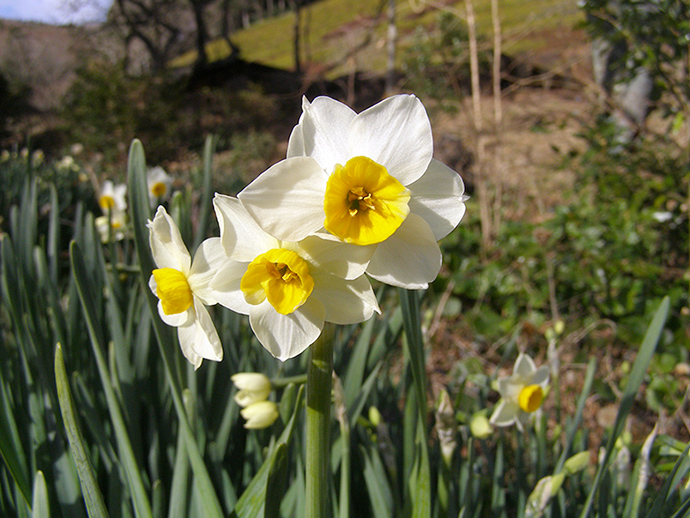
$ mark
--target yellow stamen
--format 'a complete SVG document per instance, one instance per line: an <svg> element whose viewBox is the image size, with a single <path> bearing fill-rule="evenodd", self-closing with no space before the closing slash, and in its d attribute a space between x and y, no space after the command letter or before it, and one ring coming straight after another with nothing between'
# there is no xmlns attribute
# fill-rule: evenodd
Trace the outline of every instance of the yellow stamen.
<svg viewBox="0 0 690 518"><path fill-rule="evenodd" d="M115 204L115 201L113 197L108 195L102 195L99 199L99 203L100 207L104 210L108 210L114 208Z"/></svg>
<svg viewBox="0 0 690 518"><path fill-rule="evenodd" d="M385 167L366 157L359 156L350 159L344 166L338 164L328 180L324 201L325 220L324 225L329 232L346 242L361 245L375 244L384 241L397 230L409 213L408 203L410 198L410 192L395 178L388 173Z"/></svg>
<svg viewBox="0 0 690 518"><path fill-rule="evenodd" d="M535 411L540 407L544 397L543 389L538 385L530 385L524 387L520 392L518 398L518 403L521 409L527 413L531 413Z"/></svg>
<svg viewBox="0 0 690 518"><path fill-rule="evenodd" d="M162 307L165 314L169 315L181 313L187 310L193 303L193 296L186 277L182 272L171 268L156 269L152 272L157 285L157 295L161 301Z"/></svg>
<svg viewBox="0 0 690 518"><path fill-rule="evenodd" d="M151 186L151 192L154 196L159 198L165 195L167 191L167 185L163 182L157 182Z"/></svg>
<svg viewBox="0 0 690 518"><path fill-rule="evenodd" d="M308 263L293 251L282 249L273 249L258 256L251 262L241 280L240 287L248 303L256 305L267 299L277 312L286 315L291 313L304 304L312 292L314 285L313 280L309 273Z"/></svg>

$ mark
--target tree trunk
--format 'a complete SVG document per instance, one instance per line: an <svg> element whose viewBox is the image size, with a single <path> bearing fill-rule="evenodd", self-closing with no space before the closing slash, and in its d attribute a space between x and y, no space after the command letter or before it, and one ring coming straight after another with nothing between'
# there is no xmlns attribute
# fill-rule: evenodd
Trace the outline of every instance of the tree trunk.
<svg viewBox="0 0 690 518"><path fill-rule="evenodd" d="M194 14L196 26L196 42L197 58L195 64L195 69L199 70L204 68L208 64L208 60L206 52L206 43L208 40L208 32L204 17L204 9L206 4L206 0L190 0L190 1Z"/></svg>

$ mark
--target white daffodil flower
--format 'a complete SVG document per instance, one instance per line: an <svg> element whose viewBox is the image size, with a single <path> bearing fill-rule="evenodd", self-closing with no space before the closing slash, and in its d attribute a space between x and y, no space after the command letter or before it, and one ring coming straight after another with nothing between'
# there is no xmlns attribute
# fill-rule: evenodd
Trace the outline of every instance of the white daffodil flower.
<svg viewBox="0 0 690 518"><path fill-rule="evenodd" d="M537 368L531 357L525 354L521 353L515 363L512 375L498 379L498 390L502 397L489 421L495 426L504 427L516 424L519 430L522 431L530 416L541 407L549 380L549 374L547 366Z"/></svg>
<svg viewBox="0 0 690 518"><path fill-rule="evenodd" d="M304 99L302 117L289 138L287 158L268 169L237 196L265 231L281 240L298 241L324 229L344 242L370 248L371 259L366 271L372 277L385 283L411 289L426 288L438 275L442 258L437 241L453 230L464 216L464 185L458 173L432 158L433 142L429 118L421 102L413 95L395 95L358 114L345 105L328 97L318 97L311 103Z"/></svg>
<svg viewBox="0 0 690 518"><path fill-rule="evenodd" d="M158 166L151 169L147 172L147 182L149 198L152 209L157 205L158 201L167 197L170 192L172 184L172 177L166 173L162 167Z"/></svg>
<svg viewBox="0 0 690 518"><path fill-rule="evenodd" d="M154 260L158 268L153 271L149 282L150 290L159 297L158 309L160 317L166 324L177 328L180 345L184 355L197 369L204 359L219 361L223 359L223 350L217 332L205 305L216 304L208 284L226 258L219 238L206 239L197 249L193 262L181 237L179 229L163 207L159 206L153 221L149 221L150 243Z"/></svg>
<svg viewBox="0 0 690 518"><path fill-rule="evenodd" d="M246 407L257 402L266 400L271 392L271 383L268 377L261 373L237 373L230 378L239 391L234 395L234 399L240 407Z"/></svg>
<svg viewBox="0 0 690 518"><path fill-rule="evenodd" d="M108 215L103 215L95 218L94 223L103 243L107 243L113 241L119 241L125 238L127 226L127 217L126 212L118 211L114 211Z"/></svg>
<svg viewBox="0 0 690 518"><path fill-rule="evenodd" d="M281 241L266 233L248 213L237 198L216 194L213 202L220 227L221 242L229 259L212 280L213 295L220 304L236 312L249 315L251 327L261 344L273 355L282 361L299 355L318 338L325 322L340 324L351 324L367 320L375 312L380 312L371 285L363 274L369 258L368 252L345 244L331 236L310 236L298 242Z"/></svg>
<svg viewBox="0 0 690 518"><path fill-rule="evenodd" d="M107 180L102 184L99 200L99 204L103 213L107 215L109 212L114 214L119 213L124 213L127 208L126 198L127 186L123 184L114 185L112 181Z"/></svg>
<svg viewBox="0 0 690 518"><path fill-rule="evenodd" d="M276 403L272 401L260 401L251 404L240 411L241 415L246 421L243 428L250 429L261 429L269 427L276 421L279 416L278 408Z"/></svg>

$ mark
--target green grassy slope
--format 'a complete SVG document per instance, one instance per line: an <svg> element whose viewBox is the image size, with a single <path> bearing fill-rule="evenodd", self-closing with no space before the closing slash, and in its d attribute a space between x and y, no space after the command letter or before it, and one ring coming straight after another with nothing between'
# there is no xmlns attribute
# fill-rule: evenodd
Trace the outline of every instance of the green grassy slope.
<svg viewBox="0 0 690 518"><path fill-rule="evenodd" d="M322 0L303 9L300 23L302 38L301 54L303 63L315 64L330 76L342 75L352 70L378 72L385 70L386 57L387 3L380 0ZM548 32L559 29L570 30L579 21L581 15L574 0L499 0L505 51L516 53L548 46ZM239 46L244 59L286 69L294 68L294 53L293 42L295 14L291 12L275 18L262 21L232 35L233 43ZM448 10L464 20L466 12L464 0L451 0L440 4L424 3L417 0L396 0L399 47L402 51L409 45L419 27L432 31L442 9ZM488 38L491 34L491 0L473 0L479 33ZM210 43L208 49L210 61L214 61L228 56L229 48L225 41L219 40ZM177 58L170 64L174 67L188 66L194 62L196 52L189 52Z"/></svg>

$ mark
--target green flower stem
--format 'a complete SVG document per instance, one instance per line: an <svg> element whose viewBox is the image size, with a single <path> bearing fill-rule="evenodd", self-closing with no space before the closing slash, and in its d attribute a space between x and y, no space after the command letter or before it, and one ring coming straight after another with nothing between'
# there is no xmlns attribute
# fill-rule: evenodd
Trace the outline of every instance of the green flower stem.
<svg viewBox="0 0 690 518"><path fill-rule="evenodd" d="M319 338L310 348L310 358L307 375L306 443L306 518L321 518L327 516L329 491L330 431L332 374L333 366L333 341L334 329L332 324L326 324Z"/></svg>
<svg viewBox="0 0 690 518"><path fill-rule="evenodd" d="M292 383L297 385L301 385L307 382L307 374L302 374L289 377L274 378L270 380L273 388L283 388L287 386Z"/></svg>

